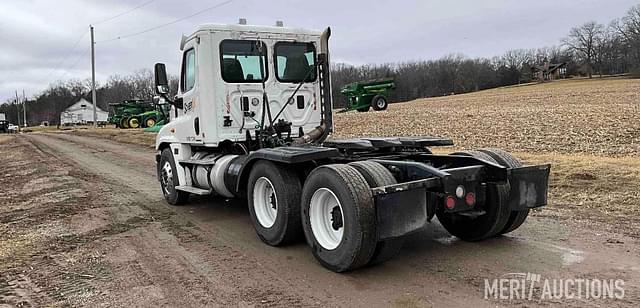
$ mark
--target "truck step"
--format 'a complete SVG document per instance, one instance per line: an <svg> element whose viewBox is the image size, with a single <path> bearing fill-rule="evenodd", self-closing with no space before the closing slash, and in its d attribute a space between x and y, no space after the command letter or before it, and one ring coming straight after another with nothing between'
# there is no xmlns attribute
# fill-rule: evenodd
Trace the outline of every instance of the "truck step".
<svg viewBox="0 0 640 308"><path fill-rule="evenodd" d="M191 186L182 185L180 186L176 186L175 189L177 190L186 192L197 195L208 195L212 193L212 191L211 190L207 190Z"/></svg>
<svg viewBox="0 0 640 308"><path fill-rule="evenodd" d="M213 158L201 159L191 159L180 161L179 162L180 164L185 165L214 165L219 158L220 157L211 157Z"/></svg>

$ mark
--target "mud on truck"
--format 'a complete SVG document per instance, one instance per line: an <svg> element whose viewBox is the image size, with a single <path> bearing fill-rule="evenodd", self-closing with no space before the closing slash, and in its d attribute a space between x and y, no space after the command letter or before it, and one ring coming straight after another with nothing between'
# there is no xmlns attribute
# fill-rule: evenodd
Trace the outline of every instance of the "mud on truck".
<svg viewBox="0 0 640 308"><path fill-rule="evenodd" d="M432 154L430 147L453 145L450 139L435 137L376 137L342 140L329 138L333 130L330 72L329 28L321 32L294 28L244 25L222 25L204 24L189 36L183 36L180 46L182 54L178 95L169 99L165 64L157 63L154 70L156 91L172 104L172 120L159 131L156 141L157 173L163 195L170 205L186 204L190 195L217 195L227 198L246 198L252 222L258 237L268 245L279 246L305 239L318 262L332 271L342 272L387 261L400 251L406 235L421 229L436 216L446 230L464 241L479 241L511 232L523 224L530 210L546 204L550 165L523 166L519 160L503 150L487 148L444 155Z"/></svg>

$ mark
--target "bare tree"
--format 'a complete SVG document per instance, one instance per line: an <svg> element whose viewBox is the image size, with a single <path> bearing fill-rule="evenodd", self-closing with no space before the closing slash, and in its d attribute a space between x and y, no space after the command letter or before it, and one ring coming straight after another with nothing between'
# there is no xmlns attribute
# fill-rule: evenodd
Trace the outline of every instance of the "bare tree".
<svg viewBox="0 0 640 308"><path fill-rule="evenodd" d="M593 70L593 63L596 56L597 48L596 49L597 43L603 32L604 26L593 21L584 24L578 27L572 28L567 38L563 39L563 44L575 53L583 62L587 67L587 73L590 79L592 78Z"/></svg>
<svg viewBox="0 0 640 308"><path fill-rule="evenodd" d="M633 68L640 71L640 5L633 6L622 19L615 20L611 23L611 27L620 35L620 40L622 44L621 48L624 55L630 63Z"/></svg>

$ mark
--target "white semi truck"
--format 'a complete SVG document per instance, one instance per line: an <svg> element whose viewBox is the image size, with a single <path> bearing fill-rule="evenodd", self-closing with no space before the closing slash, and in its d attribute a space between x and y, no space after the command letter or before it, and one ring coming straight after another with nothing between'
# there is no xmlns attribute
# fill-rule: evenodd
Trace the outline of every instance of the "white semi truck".
<svg viewBox="0 0 640 308"><path fill-rule="evenodd" d="M188 202L189 196L214 194L229 198L247 198L252 223L259 238L268 245L279 246L305 239L317 260L328 269L341 272L386 261L399 252L406 235L421 229L435 216L450 233L464 240L478 241L513 231L525 221L530 209L546 205L550 165L524 166L510 154L496 149L483 149L444 155L433 155L429 147L453 145L452 140L435 137L377 137L343 140L329 139L333 129L329 53L330 28L321 32L277 26L224 25L204 24L180 42L182 56L178 94L169 98L165 64L155 64L155 80L157 92L172 104L171 121L159 131L156 141L157 173L163 195L169 204L178 205Z"/></svg>

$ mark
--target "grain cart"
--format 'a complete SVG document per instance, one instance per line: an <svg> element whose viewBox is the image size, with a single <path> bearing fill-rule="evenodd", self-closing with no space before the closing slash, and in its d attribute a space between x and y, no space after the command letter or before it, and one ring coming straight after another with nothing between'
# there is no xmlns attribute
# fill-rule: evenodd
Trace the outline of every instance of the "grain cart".
<svg viewBox="0 0 640 308"><path fill-rule="evenodd" d="M513 231L525 221L530 209L546 205L550 165L524 166L510 154L498 149L483 149L457 152L450 155L433 154L428 147L453 145L451 139L436 137L376 137L340 140L330 139L333 127L330 74L329 28L321 32L292 28L242 25L221 25L205 24L181 41L182 64L178 95L170 99L165 64L157 63L154 70L156 91L172 104L172 120L159 131L156 140L157 175L164 198L169 204L180 205L188 202L190 195L217 195L227 198L246 198L251 219L258 237L268 245L279 246L305 239L318 262L330 270L341 272L386 261L399 252L406 235L421 229L435 217L452 234L466 241L479 241Z"/></svg>
<svg viewBox="0 0 640 308"><path fill-rule="evenodd" d="M340 112L344 112L354 110L361 112L365 112L369 111L371 107L377 111L388 109L388 97L391 90L395 88L394 79L378 79L367 81L351 83L344 86L339 92L347 97L347 107Z"/></svg>

